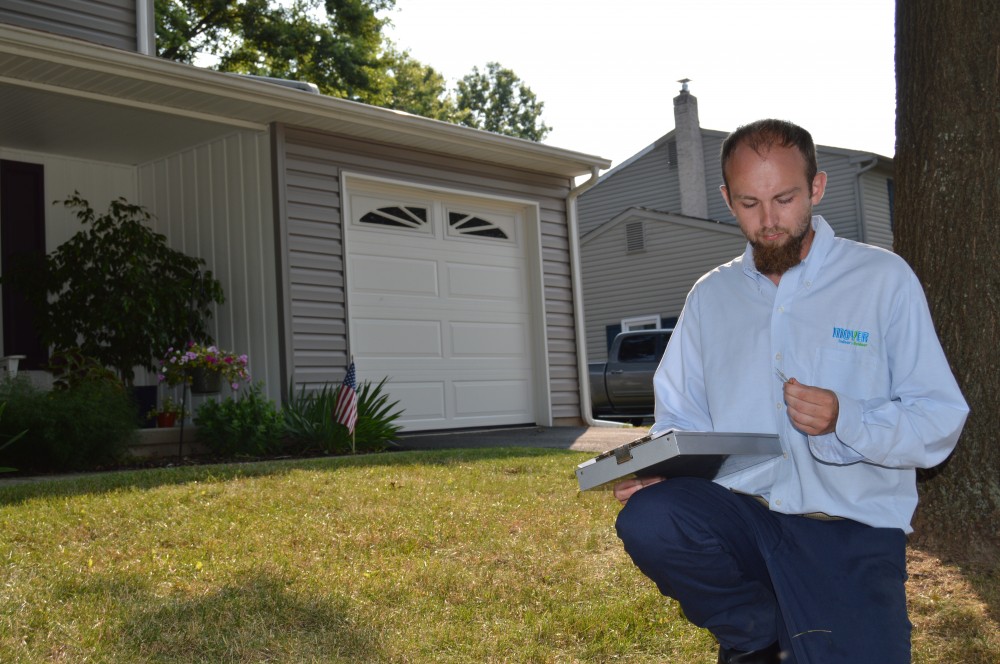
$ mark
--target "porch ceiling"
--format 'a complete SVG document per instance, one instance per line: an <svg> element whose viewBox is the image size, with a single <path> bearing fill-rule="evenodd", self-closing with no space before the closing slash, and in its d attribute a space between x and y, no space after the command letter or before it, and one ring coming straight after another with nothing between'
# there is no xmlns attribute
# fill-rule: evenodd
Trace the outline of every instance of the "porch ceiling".
<svg viewBox="0 0 1000 664"><path fill-rule="evenodd" d="M0 145L20 149L56 153L117 163L138 164L238 129L265 130L270 123L277 122L367 140L571 178L611 166L609 161L602 158L334 98L20 28L0 24Z"/></svg>

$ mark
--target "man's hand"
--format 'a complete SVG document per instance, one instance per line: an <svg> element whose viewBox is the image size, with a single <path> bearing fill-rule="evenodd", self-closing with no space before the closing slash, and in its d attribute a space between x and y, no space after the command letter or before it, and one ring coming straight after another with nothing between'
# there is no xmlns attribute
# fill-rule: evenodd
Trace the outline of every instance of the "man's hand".
<svg viewBox="0 0 1000 664"><path fill-rule="evenodd" d="M822 435L830 433L835 430L839 413L839 402L836 394L832 391L799 383L795 378L791 378L784 385L783 391L789 417L796 429L808 435Z"/></svg>
<svg viewBox="0 0 1000 664"><path fill-rule="evenodd" d="M637 491L646 486L657 483L665 479L661 477L645 477L643 478L630 478L617 483L613 488L613 492L616 499L624 506L629 498Z"/></svg>

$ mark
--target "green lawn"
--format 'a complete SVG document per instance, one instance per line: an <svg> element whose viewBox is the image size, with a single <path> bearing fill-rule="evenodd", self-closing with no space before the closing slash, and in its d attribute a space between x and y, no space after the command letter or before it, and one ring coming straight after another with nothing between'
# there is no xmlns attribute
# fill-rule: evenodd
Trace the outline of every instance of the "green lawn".
<svg viewBox="0 0 1000 664"><path fill-rule="evenodd" d="M628 562L612 529L618 504L605 492L578 493L572 468L589 455L558 450L488 449L424 452L111 473L30 483L0 482L0 662L646 662L715 663L715 640L679 617L676 604L663 598ZM914 595L915 662L1000 662L994 578L957 590L929 572L918 574L920 586ZM930 570L947 569L922 559Z"/></svg>

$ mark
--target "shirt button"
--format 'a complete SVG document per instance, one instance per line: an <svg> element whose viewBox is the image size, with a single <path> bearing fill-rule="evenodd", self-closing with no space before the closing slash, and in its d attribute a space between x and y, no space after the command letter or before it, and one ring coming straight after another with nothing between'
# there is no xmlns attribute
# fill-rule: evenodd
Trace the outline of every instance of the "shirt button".
<svg viewBox="0 0 1000 664"><path fill-rule="evenodd" d="M774 501L775 505L781 506L780 505L782 504L782 500L779 498Z"/></svg>
<svg viewBox="0 0 1000 664"><path fill-rule="evenodd" d="M777 410L781 410L783 405L781 402L777 402L779 403L776 403L776 408Z"/></svg>
<svg viewBox="0 0 1000 664"><path fill-rule="evenodd" d="M782 353L778 352L777 354L776 352L775 358L777 361L781 361L782 359Z"/></svg>
<svg viewBox="0 0 1000 664"><path fill-rule="evenodd" d="M783 306L779 306L777 309L778 314L779 313L783 313L784 309Z"/></svg>

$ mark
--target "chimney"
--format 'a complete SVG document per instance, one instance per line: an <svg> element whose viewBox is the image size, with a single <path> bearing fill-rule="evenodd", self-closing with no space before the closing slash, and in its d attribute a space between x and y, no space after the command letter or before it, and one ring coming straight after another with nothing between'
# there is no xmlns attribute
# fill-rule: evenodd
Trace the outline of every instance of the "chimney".
<svg viewBox="0 0 1000 664"><path fill-rule="evenodd" d="M705 164L696 97L690 94L688 87L689 79L681 79L682 87L679 95L674 98L675 133L681 201L681 213L687 216L702 218L708 218Z"/></svg>

